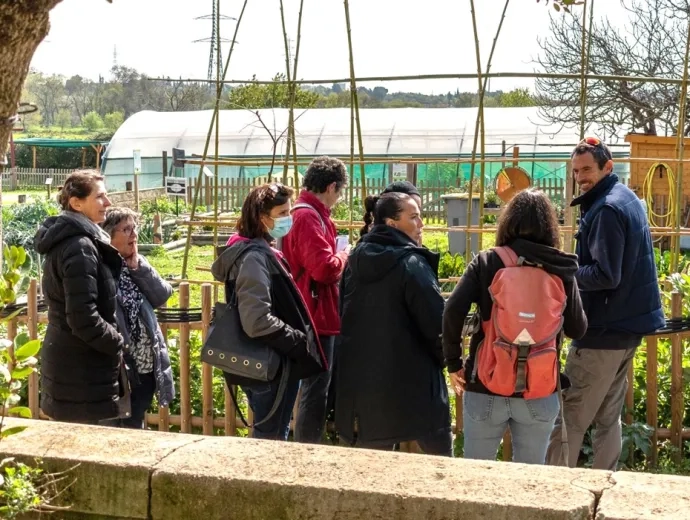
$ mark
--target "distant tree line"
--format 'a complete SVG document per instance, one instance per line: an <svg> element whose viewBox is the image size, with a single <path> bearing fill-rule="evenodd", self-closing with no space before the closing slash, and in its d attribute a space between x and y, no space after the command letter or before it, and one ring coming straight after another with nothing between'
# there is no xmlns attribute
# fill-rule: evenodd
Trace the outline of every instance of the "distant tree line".
<svg viewBox="0 0 690 520"><path fill-rule="evenodd" d="M114 66L109 79L100 77L95 81L76 75L68 78L58 75L46 75L33 69L26 79L22 100L36 103L39 110L25 119L24 124L28 132L47 128L66 133L79 126L91 134L111 135L131 115L141 110L172 111L202 110L212 108L215 97L215 89L206 83L185 82L173 79L154 81L133 68L122 66ZM371 88L358 87L359 106L363 108L423 107L428 108L461 107L477 106L477 93L457 91L434 95L410 92L391 93L383 86ZM252 83L224 88L222 108L236 108L251 109L288 107L288 86L278 83L285 78L279 74L274 77L275 84L261 85ZM302 87L297 90L295 103L298 108L329 108L350 106L351 97L347 84L335 84L330 86ZM485 106L532 106L535 102L528 89L518 89L508 92L487 92Z"/></svg>

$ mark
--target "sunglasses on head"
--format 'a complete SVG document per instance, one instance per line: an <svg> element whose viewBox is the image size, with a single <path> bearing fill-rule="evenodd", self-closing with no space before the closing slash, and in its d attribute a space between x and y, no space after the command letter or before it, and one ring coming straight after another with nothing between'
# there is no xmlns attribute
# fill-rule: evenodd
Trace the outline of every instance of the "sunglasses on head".
<svg viewBox="0 0 690 520"><path fill-rule="evenodd" d="M265 186L258 197L262 200L267 199L271 199L277 195L278 195L280 191L284 189L284 185L279 182L275 182Z"/></svg>
<svg viewBox="0 0 690 520"><path fill-rule="evenodd" d="M606 146L605 146L601 140L595 137L585 137L579 144L585 144L602 149L605 153L610 160L612 158L610 152Z"/></svg>

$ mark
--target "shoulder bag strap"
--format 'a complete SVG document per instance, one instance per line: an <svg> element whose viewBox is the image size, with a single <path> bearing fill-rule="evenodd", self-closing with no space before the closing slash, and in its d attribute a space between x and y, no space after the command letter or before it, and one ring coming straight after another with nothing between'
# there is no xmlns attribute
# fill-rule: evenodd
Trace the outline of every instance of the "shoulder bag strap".
<svg viewBox="0 0 690 520"><path fill-rule="evenodd" d="M258 422L256 422L250 427L242 412L237 400L237 387L235 384L235 391L229 388L229 392L236 410L243 424L248 428L254 428L268 422L275 414L282 403L288 384L290 371L290 361L286 358L284 358L283 368L280 379L277 394L271 409L264 419Z"/></svg>
<svg viewBox="0 0 690 520"><path fill-rule="evenodd" d="M321 224L322 230L325 235L326 231L326 226L324 221L320 213L311 205L307 203L297 203L292 207L292 211L299 209L308 209L315 213L318 217ZM297 283L305 273L305 267L301 266L299 271L294 279Z"/></svg>

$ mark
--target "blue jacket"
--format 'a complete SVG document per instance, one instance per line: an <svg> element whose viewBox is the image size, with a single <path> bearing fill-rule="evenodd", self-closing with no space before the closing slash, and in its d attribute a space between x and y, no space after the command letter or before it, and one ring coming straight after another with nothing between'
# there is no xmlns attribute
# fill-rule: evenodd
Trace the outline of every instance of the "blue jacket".
<svg viewBox="0 0 690 520"><path fill-rule="evenodd" d="M580 266L576 274L576 278L588 320L587 335L572 345L580 347L612 349L636 346L644 335L651 333L665 324L650 232L644 208L638 197L625 185L618 183L618 175L610 174L588 192L573 200L572 206L580 205L581 213L576 250Z"/></svg>

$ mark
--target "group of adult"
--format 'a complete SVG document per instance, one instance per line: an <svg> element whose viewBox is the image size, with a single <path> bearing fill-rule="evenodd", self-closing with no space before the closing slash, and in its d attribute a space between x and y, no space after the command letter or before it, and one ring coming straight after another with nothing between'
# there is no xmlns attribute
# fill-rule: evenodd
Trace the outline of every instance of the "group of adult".
<svg viewBox="0 0 690 520"><path fill-rule="evenodd" d="M439 255L423 246L422 198L412 183L398 182L365 201L365 224L354 247L340 244L331 211L343 195L349 178L343 162L331 157L317 157L308 167L296 202L292 189L277 182L255 187L244 201L233 236L212 267L213 276L235 295L242 332L280 353L282 370L289 370L287 386L280 384L280 373L272 380L241 385L254 415L253 437L278 440L288 439L294 405L299 397L294 435L298 442L321 443L331 402L335 410L335 428L342 443L364 448L393 449L399 442L416 441L426 454L454 455L448 390L444 370L450 374L451 386L463 400L464 457L494 459L505 430L511 429L514 462L562 464L560 449L563 420L569 436L569 465L576 466L585 432L593 424L594 468L615 469L621 450L621 416L628 369L641 339L664 324L651 238L643 204L613 173L613 159L607 146L594 137L583 140L572 152L572 171L582 194L571 203L581 208L576 255L562 252L557 214L548 197L538 190L523 190L504 207L497 223L496 246L508 246L521 258L561 280L567 299L563 309L563 334L572 339L561 378L563 409L556 393L535 399L493 393L475 376L478 350L485 337L481 326L473 333L468 353L463 348L466 318L474 305L482 322L491 319L494 303L488 289L497 273L506 266L496 248L478 253L445 303L438 282ZM46 256L44 290L49 308L49 324L42 355L41 409L53 419L100 423L140 423L155 391L162 406L170 402L174 394L166 347L152 311L170 296L171 289L136 251L136 215L121 209L106 211L109 204L101 176L80 172L67 179L60 196L63 213L46 221L35 239L38 252ZM128 387L136 399L125 396Z"/></svg>

